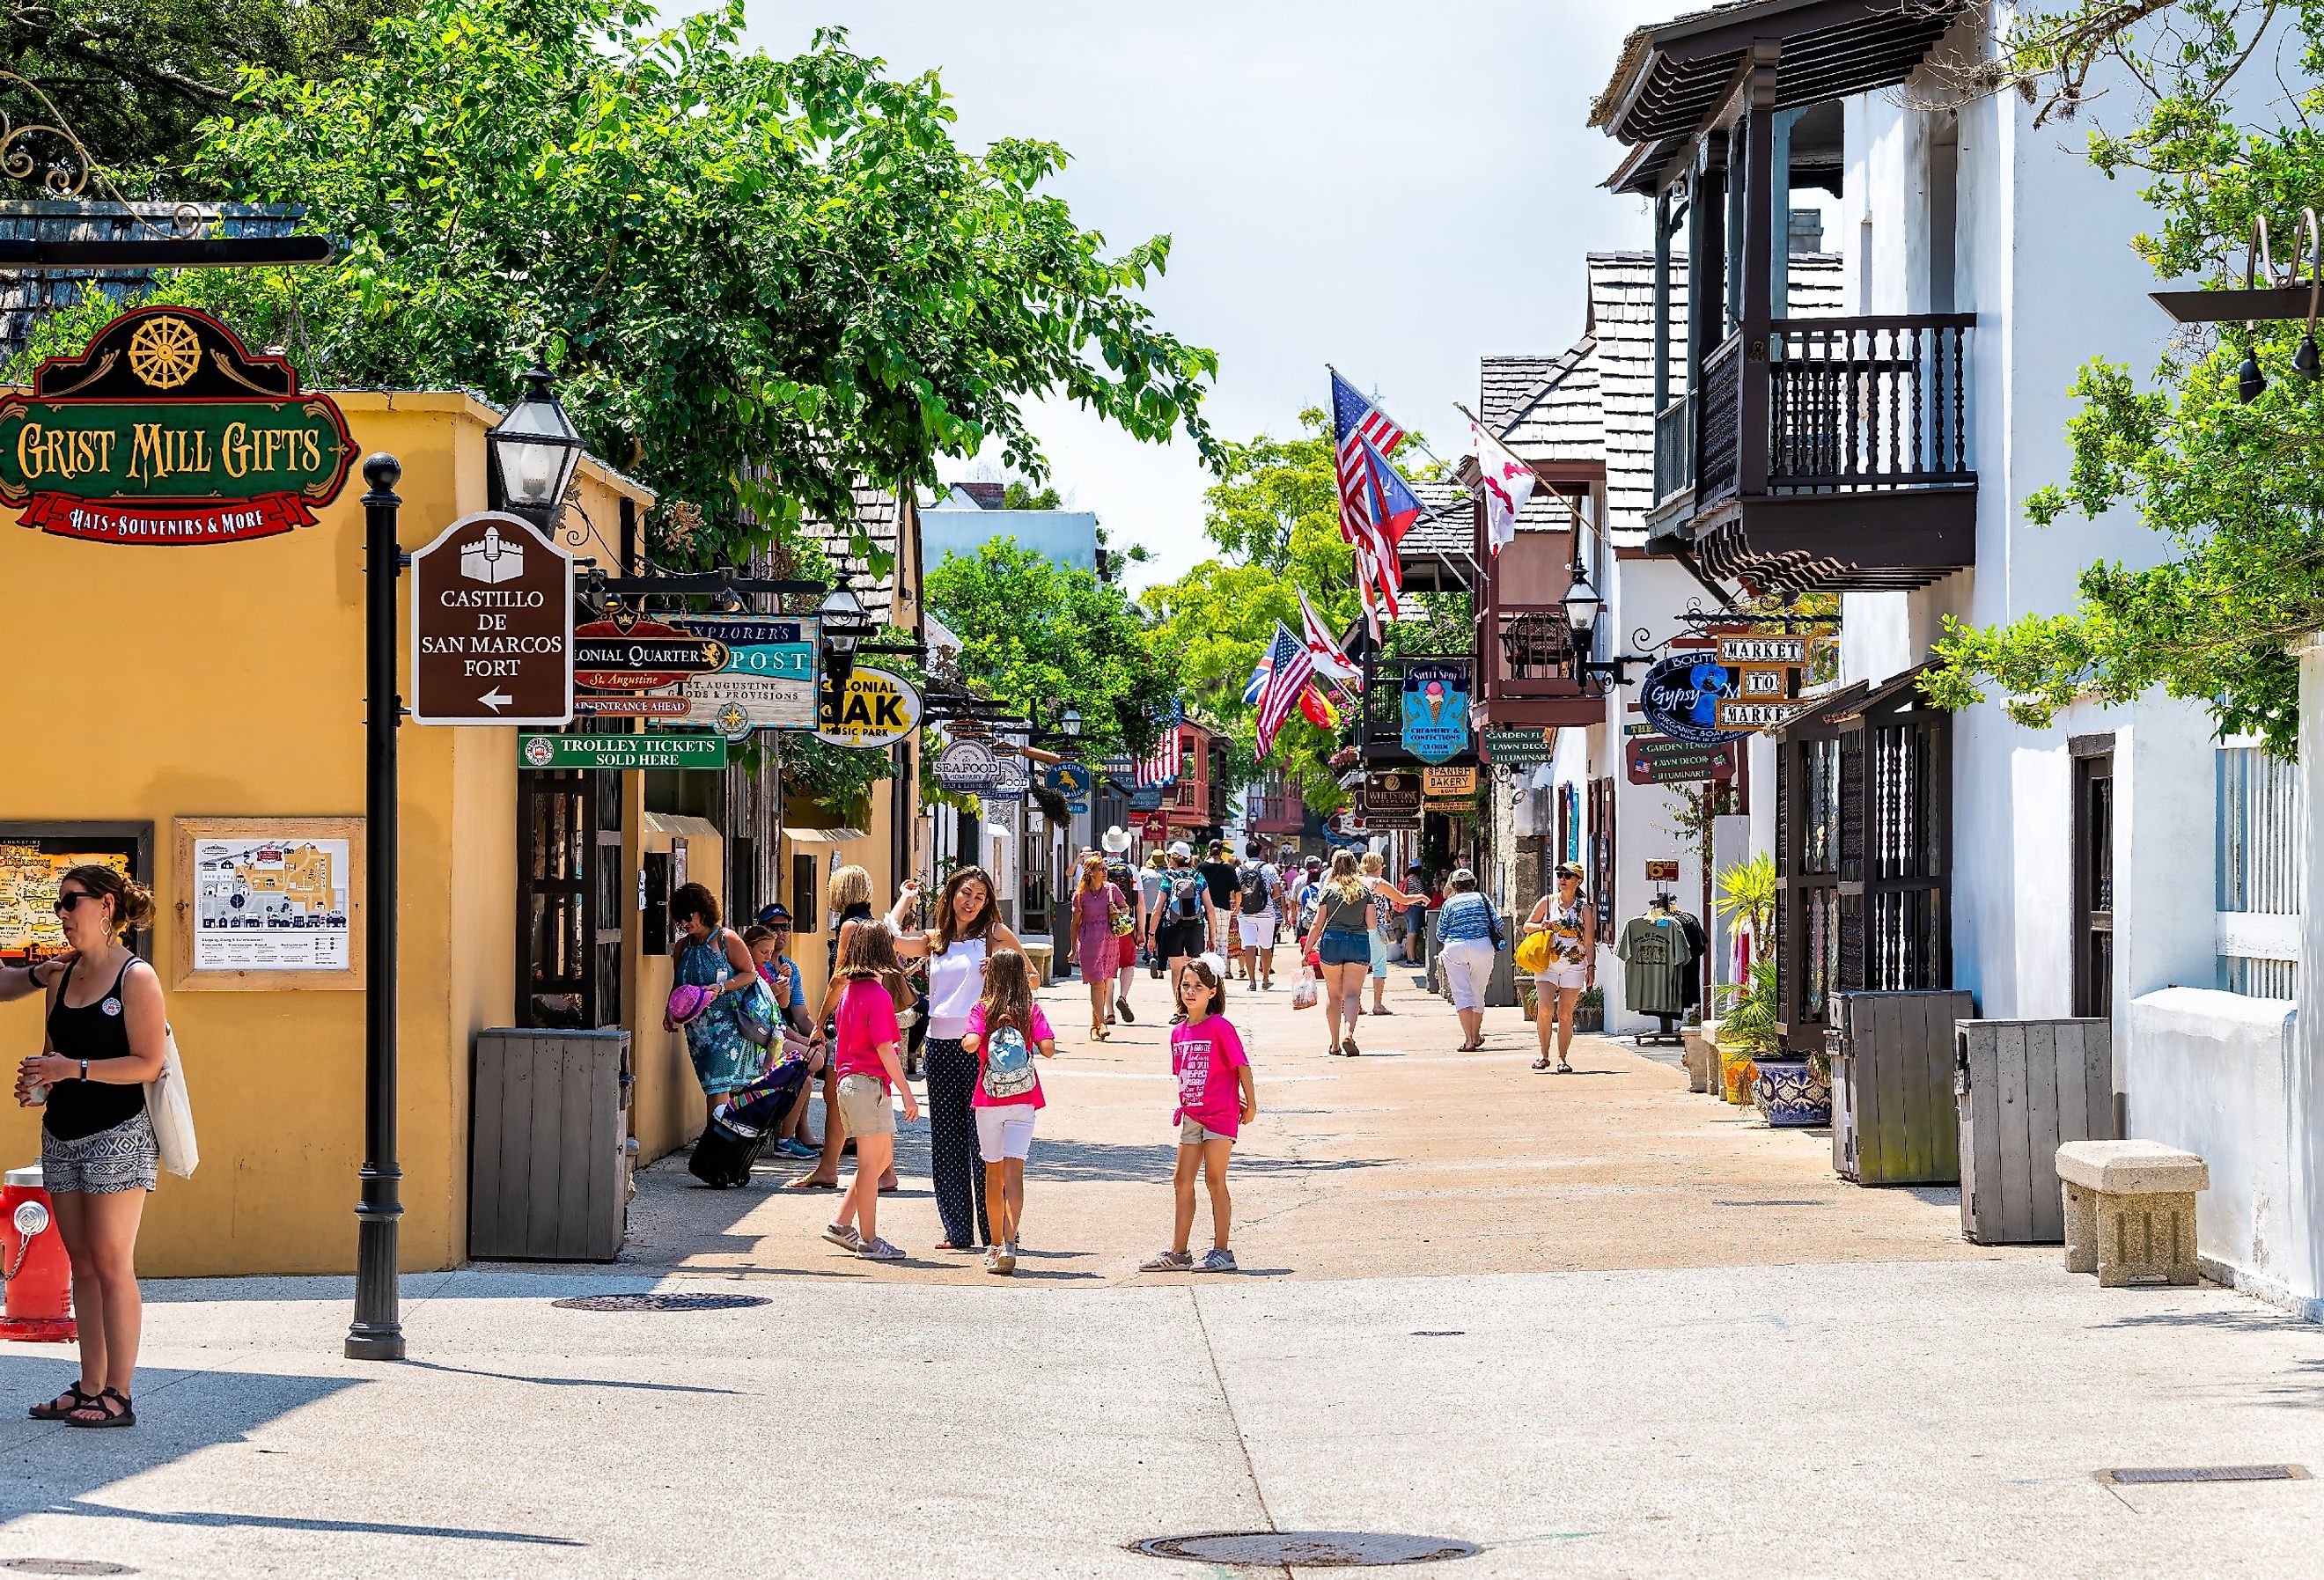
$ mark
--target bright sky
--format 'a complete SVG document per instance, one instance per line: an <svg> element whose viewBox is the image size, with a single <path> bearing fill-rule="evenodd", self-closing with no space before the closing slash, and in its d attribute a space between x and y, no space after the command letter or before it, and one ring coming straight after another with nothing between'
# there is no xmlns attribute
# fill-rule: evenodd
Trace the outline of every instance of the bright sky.
<svg viewBox="0 0 2324 1580"><path fill-rule="evenodd" d="M1450 457L1467 432L1452 402L1475 402L1480 355L1562 350L1582 328L1584 252L1647 244L1644 208L1598 188L1622 150L1585 122L1629 28L1694 8L1687 0L1449 0L1419 9L1365 0L1183 0L1168 7L1021 0L751 0L752 42L787 54L805 48L818 23L847 25L855 49L885 58L899 75L939 68L969 143L1015 134L1056 141L1074 157L1057 187L1082 222L1123 247L1157 232L1174 236L1170 273L1149 295L1164 327L1219 352L1222 366L1208 419L1226 437L1289 432L1302 406L1324 404L1328 360ZM1189 444L1140 445L1068 405L1044 406L1035 420L1067 502L1100 513L1115 547L1141 542L1155 554L1138 583L1172 579L1211 552L1200 529L1206 474Z"/></svg>

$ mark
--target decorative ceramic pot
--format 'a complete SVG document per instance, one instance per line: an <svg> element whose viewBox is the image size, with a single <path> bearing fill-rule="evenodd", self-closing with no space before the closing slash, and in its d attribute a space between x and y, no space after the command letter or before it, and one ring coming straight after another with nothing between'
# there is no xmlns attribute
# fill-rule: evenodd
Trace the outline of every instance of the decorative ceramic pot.
<svg viewBox="0 0 2324 1580"><path fill-rule="evenodd" d="M1803 1057L1757 1060L1757 1075L1753 1086L1753 1099L1771 1126L1783 1127L1826 1125L1831 1121L1832 1099L1829 1081L1817 1075L1812 1061Z"/></svg>
<svg viewBox="0 0 2324 1580"><path fill-rule="evenodd" d="M1750 1056L1737 1049L1720 1048L1718 1051L1723 1088L1722 1098L1730 1104L1740 1105L1752 1102L1753 1084L1757 1071Z"/></svg>

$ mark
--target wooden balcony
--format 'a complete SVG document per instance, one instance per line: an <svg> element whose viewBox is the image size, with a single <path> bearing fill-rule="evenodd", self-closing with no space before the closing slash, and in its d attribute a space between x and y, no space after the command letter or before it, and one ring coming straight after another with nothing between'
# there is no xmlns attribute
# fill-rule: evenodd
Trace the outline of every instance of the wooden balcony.
<svg viewBox="0 0 2324 1580"><path fill-rule="evenodd" d="M1248 795L1245 801L1248 827L1253 834L1271 836L1296 836L1304 829L1305 818L1304 798L1296 789L1285 789L1277 783Z"/></svg>
<svg viewBox="0 0 2324 1580"><path fill-rule="evenodd" d="M1692 547L1711 572L1762 586L1800 591L1872 590L1924 586L1974 563L1976 490L1968 397L1973 314L1767 319L1763 342L1735 333L1704 359L1697 388L1657 414L1655 467L1658 531Z"/></svg>

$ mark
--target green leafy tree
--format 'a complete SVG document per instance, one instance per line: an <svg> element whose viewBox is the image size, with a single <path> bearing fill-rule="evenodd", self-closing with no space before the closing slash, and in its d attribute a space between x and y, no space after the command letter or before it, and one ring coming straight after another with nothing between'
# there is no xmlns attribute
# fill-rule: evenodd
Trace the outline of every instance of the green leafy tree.
<svg viewBox="0 0 2324 1580"><path fill-rule="evenodd" d="M1061 495L1054 486L1036 487L1021 479L1011 479L1005 487L1003 508L1010 510L1038 511L1056 511L1063 508Z"/></svg>
<svg viewBox="0 0 2324 1580"><path fill-rule="evenodd" d="M1047 723L1069 704L1083 715L1083 743L1092 753L1149 751L1179 688L1179 655L1157 640L1121 588L1085 570L1063 567L1005 537L986 542L973 557L951 553L925 577L927 604L964 642L964 677L1022 716Z"/></svg>
<svg viewBox="0 0 2324 1580"><path fill-rule="evenodd" d="M369 55L328 81L273 70L251 74L231 110L207 124L189 176L209 196L308 204L311 226L343 238L340 263L296 273L225 272L171 282L170 290L220 309L254 340L285 344L318 380L344 386L471 386L505 401L528 362L545 356L592 448L709 518L682 556L700 559L782 533L804 513L846 522L854 482L933 486L938 457L971 457L991 439L1012 467L1038 480L1046 464L1022 410L1032 398L1063 394L1148 441L1183 431L1209 447L1198 406L1216 358L1158 328L1139 294L1169 257L1167 236L1111 254L1045 186L1067 157L1051 143L1005 138L975 154L954 143L953 107L935 74L898 81L831 31L791 60L743 51L739 0L658 31L643 0L422 0L415 15L380 23Z"/></svg>
<svg viewBox="0 0 2324 1580"><path fill-rule="evenodd" d="M2285 644L2324 625L2324 384L2290 371L2304 326L2292 322L2183 334L2144 385L2124 366L2096 361L2083 367L2072 389L2083 404L2070 422L2070 472L2025 502L2035 523L2128 508L2171 541L2172 559L2147 569L2102 562L2083 572L2076 609L1980 630L1949 622L1924 689L1943 705L1963 707L1997 687L2015 717L2039 726L2080 696L2116 703L2153 688L2208 705L2223 732L2255 732L2285 755L2296 747L2297 667ZM2263 215L2287 255L2301 211L2324 187L2324 5L2190 4L2171 17L2180 46L2139 60L2143 115L2124 131L2093 131L2089 156L2110 174L2141 176L2162 225L2135 243L2162 277L2206 273L2218 284L2239 283L2253 219ZM2286 15L2302 82L2287 125L2240 125L2227 88L2251 56L2261 25ZM2239 401L2237 374L2249 356L2271 381L2255 402ZM2103 39L2103 49L2136 54L2126 32Z"/></svg>
<svg viewBox="0 0 2324 1580"><path fill-rule="evenodd" d="M30 86L0 80L0 111L14 125L53 125L60 115L97 162L117 171L181 163L191 151L196 125L229 106L246 67L312 80L331 77L368 49L371 27L381 16L410 12L418 0L9 0L0 7L0 66ZM42 160L62 153L58 145L28 143L22 151Z"/></svg>

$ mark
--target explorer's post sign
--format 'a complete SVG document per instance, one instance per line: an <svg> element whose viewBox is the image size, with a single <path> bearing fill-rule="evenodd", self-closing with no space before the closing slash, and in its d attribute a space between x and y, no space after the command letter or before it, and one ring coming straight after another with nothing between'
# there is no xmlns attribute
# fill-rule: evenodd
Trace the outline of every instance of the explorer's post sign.
<svg viewBox="0 0 2324 1580"><path fill-rule="evenodd" d="M315 509L337 497L356 455L343 416L326 395L300 391L294 368L282 357L252 356L224 324L195 310L170 307L133 310L104 327L79 356L50 358L34 374L32 392L0 394L0 504L19 508L21 525L58 535L103 542L167 545L207 544L269 537L316 523Z"/></svg>

